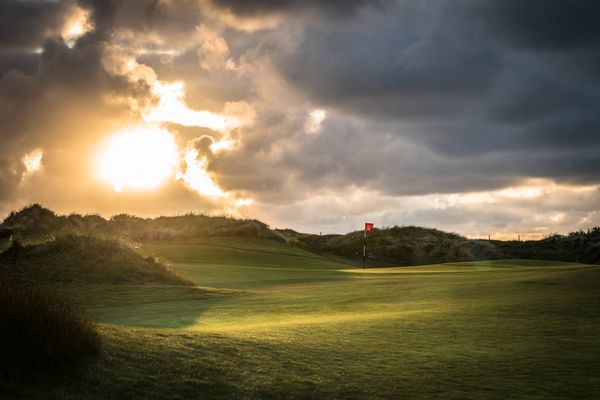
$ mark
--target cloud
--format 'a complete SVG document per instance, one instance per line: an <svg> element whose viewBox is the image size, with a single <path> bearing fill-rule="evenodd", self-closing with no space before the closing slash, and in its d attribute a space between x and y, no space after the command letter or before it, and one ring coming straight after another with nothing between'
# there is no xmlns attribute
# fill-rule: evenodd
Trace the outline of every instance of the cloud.
<svg viewBox="0 0 600 400"><path fill-rule="evenodd" d="M483 94L490 88L501 66L499 55L486 43L480 39L481 27L465 18L460 23L448 24L447 20L462 17L462 13L443 3L427 3L403 2L387 9L385 13L373 11L360 16L355 23L342 26L308 26L297 46L290 48L283 42L272 55L280 73L297 88L307 93L314 102L321 105L341 107L351 112L378 116L410 118L445 118L473 105L474 98ZM368 31L364 26L373 26Z"/></svg>
<svg viewBox="0 0 600 400"><path fill-rule="evenodd" d="M600 127L596 106L600 100L599 81L589 65L591 50L600 36L584 14L596 15L597 7L590 2L553 2L549 7L536 5L540 15L531 18L531 26L544 25L534 33L556 45L556 51L548 52L548 46L533 45L542 41L527 40L527 31L518 43L508 39L494 24L513 26L521 23L520 16L533 14L533 2L488 2L483 11L467 1L451 3L401 2L381 13L374 10L361 14L354 23L342 26L308 25L293 43L285 35L273 40L269 55L278 74L296 91L304 94L311 104L364 120L364 131L351 135L358 143L344 146L349 134L340 135L334 121L326 125L322 139L330 141L325 146L332 151L327 165L310 163L300 171L300 176L311 176L312 165L321 165L325 173L314 173L315 179L349 170L352 178L341 182L360 182L362 173L352 169L358 159L346 149L357 144L377 155L377 161L362 164L372 179L384 184L380 189L392 192L410 192L412 187L422 186L424 191L470 190L479 185L483 189L493 185L502 185L528 176L554 178L563 182L597 182L600 144L596 133ZM558 41L550 23L559 15L565 16L555 31L559 33L581 20L581 30L563 43ZM411 174L426 183L404 183L378 177L384 170L408 171L396 175ZM413 159L409 151L426 154L429 166L399 161ZM324 156L319 144L301 153ZM387 156L388 148L397 148L396 158ZM344 156L337 158L337 148Z"/></svg>
<svg viewBox="0 0 600 400"><path fill-rule="evenodd" d="M333 233L360 230L366 220L374 222L377 227L400 225L418 225L459 232L472 238L487 238L489 234L494 239L515 240L519 234L522 239L539 239L553 232L566 232L575 230L583 226L592 226L600 221L596 205L600 197L600 188L596 186L577 187L557 185L548 181L538 180L523 185L492 191L398 197L387 196L378 192L349 187L344 191L324 191L304 200L290 204L272 206L263 218L278 227L288 227L290 222L300 230L316 233Z"/></svg>
<svg viewBox="0 0 600 400"><path fill-rule="evenodd" d="M534 0L495 0L482 3L474 7L475 15L483 16L493 31L507 40L513 45L526 48L546 50L557 50L561 51L600 46L600 27L597 22L600 17L600 4L593 0L577 0L566 2L559 0L553 0L545 1L543 5Z"/></svg>
<svg viewBox="0 0 600 400"><path fill-rule="evenodd" d="M191 34L202 21L203 13L201 2L194 0L172 0L166 1L144 0L138 0L134 2L128 2L113 0L79 0L82 6L91 10L95 27L94 34L97 39L107 41L122 41L131 45L139 45L140 41L147 45L158 46L167 44L174 45L181 43L189 43Z"/></svg>
<svg viewBox="0 0 600 400"><path fill-rule="evenodd" d="M343 16L354 13L358 7L375 6L380 6L387 1L378 0L374 1L364 0L342 0L318 1L312 0L308 1L298 0L251 0L247 1L243 0L211 0L212 4L218 7L232 12L237 15L244 16L255 16L267 13L292 13L299 10L316 9L329 13L333 16Z"/></svg>
<svg viewBox="0 0 600 400"><path fill-rule="evenodd" d="M61 187L68 194L74 185L83 180L87 146L103 132L112 130L132 117L130 107L112 100L137 96L146 96L147 90L139 85L130 85L123 76L112 75L103 68L102 59L106 44L84 37L72 49L59 37L46 39L34 75L15 69L4 72L0 79L0 162L3 166L1 174L2 185L1 196L3 200L14 201L21 198L21 190L27 171L33 167L36 158L31 156L33 149L43 149L44 177L50 179L64 174ZM39 190L29 191L34 198L41 193L41 184ZM30 160L27 170L22 160Z"/></svg>
<svg viewBox="0 0 600 400"><path fill-rule="evenodd" d="M600 119L596 110L600 100L600 36L595 21L599 8L592 2L575 2L491 1L487 2L353 1L184 0L127 2L90 0L54 2L32 0L3 2L0 32L0 200L3 211L26 202L47 201L61 211L85 210L107 212L168 213L191 210L232 210L244 202L247 212L280 226L333 231L352 229L368 217L380 224L411 223L437 226L474 235L491 231L505 234L531 227L530 235L573 228L597 222L596 192L577 192L582 188L596 188L600 183ZM104 137L127 126L135 126L145 119L171 132L182 155L179 178L150 193L153 204L134 194L116 194L89 180L88 161ZM547 191L533 200L503 198L502 189L530 187L541 179ZM27 174L22 157L43 148L43 171ZM65 28L77 13L88 13L88 24L67 42ZM469 203L469 198L494 198L495 203Z"/></svg>
<svg viewBox="0 0 600 400"><path fill-rule="evenodd" d="M66 19L76 6L75 2L71 1L33 1L5 0L0 3L0 49L9 49L14 50L18 49L31 51L41 46L46 39L52 36L60 34Z"/></svg>

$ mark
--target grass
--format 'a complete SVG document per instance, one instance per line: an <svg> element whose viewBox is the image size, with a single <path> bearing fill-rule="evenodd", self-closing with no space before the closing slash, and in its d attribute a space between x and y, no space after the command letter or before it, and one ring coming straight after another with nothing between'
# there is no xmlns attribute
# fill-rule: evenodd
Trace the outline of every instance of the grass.
<svg viewBox="0 0 600 400"><path fill-rule="evenodd" d="M454 233L444 232L436 229L411 226L374 228L368 235L368 246L371 262L380 266L401 265L419 265L446 262L483 260L500 258L496 248L487 241L473 241ZM356 231L345 234L317 235L303 234L288 230L280 230L279 233L290 241L299 245L308 247L318 253L330 254L358 261L362 258L362 247L364 240L363 231Z"/></svg>
<svg viewBox="0 0 600 400"><path fill-rule="evenodd" d="M72 285L62 289L101 320L104 348L100 361L78 381L39 385L28 388L9 386L10 393L27 398L234 398L348 398L382 399L387 398L474 398L503 399L594 398L600 389L600 270L597 266L539 261L500 261L444 264L419 267L369 269L365 272L274 241L254 239L205 239L180 242L144 244L139 250L146 255L152 253L172 262L172 268L195 281L199 287Z"/></svg>
<svg viewBox="0 0 600 400"><path fill-rule="evenodd" d="M109 240L88 236L65 235L45 243L23 246L17 240L5 251L0 254L0 276L13 278L11 279L36 282L133 284L145 283L150 284L156 284L187 285L193 283L172 272L166 265L157 261L152 257L143 257L127 246L115 240Z"/></svg>
<svg viewBox="0 0 600 400"><path fill-rule="evenodd" d="M155 254L173 264L173 269L190 278L201 285L219 288L241 289L261 287L270 287L274 285L305 282L320 282L324 280L334 280L347 278L345 273L338 271L342 264L286 244L271 240L247 238L232 239L222 238L210 238L171 243L147 243L140 249L143 254Z"/></svg>
<svg viewBox="0 0 600 400"><path fill-rule="evenodd" d="M81 310L54 294L26 284L6 281L0 281L0 361L0 376L10 379L23 380L41 374L54 374L77 367L89 358L98 355L100 348L100 337L95 326Z"/></svg>

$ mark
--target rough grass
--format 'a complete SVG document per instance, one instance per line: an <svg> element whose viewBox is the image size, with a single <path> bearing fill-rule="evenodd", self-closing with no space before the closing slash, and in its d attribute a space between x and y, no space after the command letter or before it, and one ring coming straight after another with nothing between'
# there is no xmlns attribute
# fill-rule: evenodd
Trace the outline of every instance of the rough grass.
<svg viewBox="0 0 600 400"><path fill-rule="evenodd" d="M188 214L168 217L144 218L123 214L114 216L108 220L96 215L59 215L37 204L33 204L9 215L0 225L0 250L3 245L2 241L12 237L22 243L37 244L68 234L85 235L141 241L166 241L217 237L256 238L277 240L333 257L360 262L362 257L363 231L357 231L342 235L318 235L301 233L288 229L271 229L265 224L256 220L238 219L222 215ZM600 263L600 227L591 228L586 231L572 232L567 235L553 235L542 240L532 241L503 241L469 240L459 235L430 228L411 226L375 228L369 235L368 243L369 257L368 262L371 266L396 265L417 265L448 262L511 258L556 260L589 263Z"/></svg>
<svg viewBox="0 0 600 400"><path fill-rule="evenodd" d="M163 263L159 262L154 257L142 257L130 248L114 240L107 240L89 236L66 235L49 242L33 245L23 246L15 241L10 248L0 254L0 276L31 282L91 283L130 284L168 284L173 285L190 284L190 282L172 271Z"/></svg>
<svg viewBox="0 0 600 400"><path fill-rule="evenodd" d="M152 218L142 218L125 214L116 215L107 220L97 215L58 215L36 203L17 211L13 211L0 225L0 237L7 237L11 235L21 241L45 241L52 237L64 236L68 234L101 236L121 238L126 238L130 240L170 240L211 236L275 238L279 236L270 230L266 224L256 220L240 219L222 215L195 214L191 213L183 215Z"/></svg>
<svg viewBox="0 0 600 400"><path fill-rule="evenodd" d="M86 317L83 311L54 294L29 285L1 280L0 285L0 355L0 380L18 380L40 374L56 374L78 367L86 360L98 355L100 350L100 336L94 323Z"/></svg>
<svg viewBox="0 0 600 400"><path fill-rule="evenodd" d="M219 239L146 245L143 249L172 261L173 268L193 278L198 284L233 288L238 290L201 291L190 287L121 286L110 292L99 286L72 287L69 294L101 317L104 342L102 356L82 379L59 385L44 384L16 389L22 398L146 398L271 399L276 398L387 399L394 398L495 399L522 398L533 399L596 398L600 385L600 269L594 266L538 261L499 261L371 270L366 273L276 243L247 240Z"/></svg>
<svg viewBox="0 0 600 400"><path fill-rule="evenodd" d="M367 245L369 254L368 263L372 265L418 265L436 263L460 261L471 261L498 258L499 254L493 245L485 241L472 241L456 234L445 232L435 229L412 226L400 227L396 226L389 228L375 229L368 234ZM356 231L343 235L335 234L322 236L318 235L301 234L288 230L277 231L292 243L308 248L319 253L335 255L351 260L361 260L364 240L363 231Z"/></svg>
<svg viewBox="0 0 600 400"><path fill-rule="evenodd" d="M541 240L521 241L493 241L494 246L508 258L547 259L588 263L600 263L600 227L595 227L586 231L571 232L567 235L561 235L555 234Z"/></svg>

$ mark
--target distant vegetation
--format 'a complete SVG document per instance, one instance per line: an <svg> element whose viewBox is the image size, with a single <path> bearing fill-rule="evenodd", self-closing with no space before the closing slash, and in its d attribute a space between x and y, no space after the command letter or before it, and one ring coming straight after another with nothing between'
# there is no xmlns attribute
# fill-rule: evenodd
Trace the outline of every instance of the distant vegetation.
<svg viewBox="0 0 600 400"><path fill-rule="evenodd" d="M587 263L600 263L600 226L584 231L573 232L566 235L555 234L541 240L520 241L470 240L462 236L433 229L412 226L402 227L395 226L390 228L376 229L368 234L367 245L370 263L394 263L400 265L412 265L464 261L473 261L497 259L532 259ZM351 259L358 259L362 258L363 232L358 231L342 235L319 235L303 234L290 230L280 230L280 234L288 238L289 242L301 247L306 247L316 252L332 254Z"/></svg>
<svg viewBox="0 0 600 400"><path fill-rule="evenodd" d="M18 380L31 378L32 374L56 374L75 368L85 361L98 355L100 351L100 336L94 323L89 320L80 309L72 305L56 295L26 284L7 281L4 277L0 282L0 373L3 379Z"/></svg>
<svg viewBox="0 0 600 400"><path fill-rule="evenodd" d="M375 229L368 234L368 253L370 262L381 263L392 263L402 265L413 265L460 261L467 261L482 260L498 258L498 253L495 247L487 242L469 240L459 235L432 229L411 226L407 227L396 227L384 229ZM280 231L285 236L289 238L291 243L306 247L320 253L332 254L350 259L358 259L362 258L363 236L363 231L358 231L342 235L312 235L300 234L290 230Z"/></svg>
<svg viewBox="0 0 600 400"><path fill-rule="evenodd" d="M24 281L37 282L89 283L132 284L189 284L190 282L170 271L167 266L150 257L143 257L127 246L111 239L102 239L90 236L77 236L69 234L44 243L27 245L23 246L18 241L14 241L9 249L0 254L0 276Z"/></svg>
<svg viewBox="0 0 600 400"><path fill-rule="evenodd" d="M78 215L61 216L35 203L17 212L12 212L0 226L0 239L8 243L10 239L24 243L44 243L66 235L91 236L137 242L170 241L208 237L239 237L273 239L317 253L359 262L362 257L362 230L342 235L319 235L299 233L289 229L271 229L265 224L256 220L198 214L187 214L178 216L151 218L142 218L124 214L117 215L107 220L97 215ZM501 241L471 240L459 235L434 229L411 226L395 227L376 229L368 234L368 262L373 265L413 265L461 261L471 261L508 258L557 260L575 262L600 263L600 227L564 235L553 235L540 241Z"/></svg>
<svg viewBox="0 0 600 400"><path fill-rule="evenodd" d="M59 215L35 203L17 212L12 212L0 226L0 238L11 236L15 239L23 241L45 241L52 238L69 234L114 237L136 241L176 240L210 236L229 237L233 236L242 237L257 237L274 238L278 236L260 221L240 219L224 216L212 216L201 214L187 214L178 216L151 218L142 218L125 214L119 214L107 220L98 215L88 215L72 214L67 216Z"/></svg>
<svg viewBox="0 0 600 400"><path fill-rule="evenodd" d="M492 242L504 258L536 259L576 262L592 264L596 263L600 263L600 227L595 227L586 231L579 231L570 233L567 235L554 234L542 240L536 241L494 241Z"/></svg>

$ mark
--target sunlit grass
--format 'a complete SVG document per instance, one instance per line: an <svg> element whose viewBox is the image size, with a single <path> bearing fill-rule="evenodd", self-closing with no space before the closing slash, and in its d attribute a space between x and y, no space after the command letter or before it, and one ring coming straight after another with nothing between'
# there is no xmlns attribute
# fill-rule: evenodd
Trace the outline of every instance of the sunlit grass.
<svg viewBox="0 0 600 400"><path fill-rule="evenodd" d="M142 252L151 252L173 262L173 269L193 279L200 287L146 286L104 287L100 285L73 287L68 292L101 320L106 344L102 358L86 379L59 390L62 398L99 397L192 398L200 394L207 398L373 398L588 398L599 389L598 368L600 341L600 270L596 266L562 263L508 261L444 264L418 267L360 270L275 242L256 240L216 239L143 245Z"/></svg>
<svg viewBox="0 0 600 400"><path fill-rule="evenodd" d="M407 267L366 268L366 269L353 268L349 269L342 269L341 272L349 273L368 274L419 274L432 273L436 274L443 273L465 273L493 271L497 271L509 268L517 268L521 270L532 268L542 268L547 269L553 267L558 267L562 268L569 267L579 268L582 264L574 263L540 260L491 260L489 261L480 261L468 262L448 263Z"/></svg>

